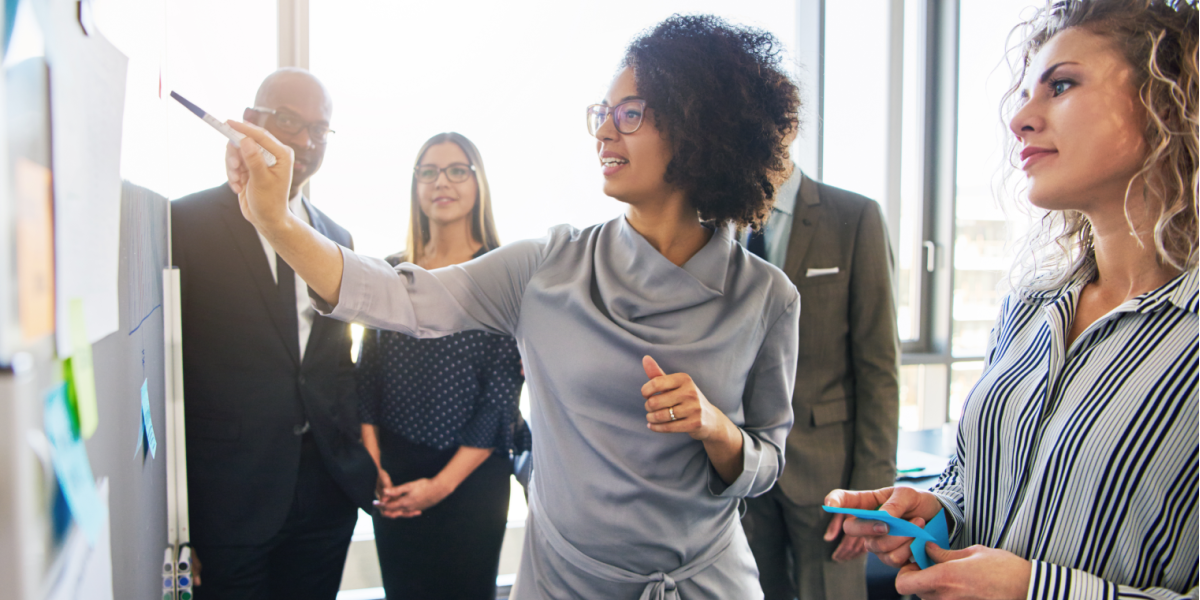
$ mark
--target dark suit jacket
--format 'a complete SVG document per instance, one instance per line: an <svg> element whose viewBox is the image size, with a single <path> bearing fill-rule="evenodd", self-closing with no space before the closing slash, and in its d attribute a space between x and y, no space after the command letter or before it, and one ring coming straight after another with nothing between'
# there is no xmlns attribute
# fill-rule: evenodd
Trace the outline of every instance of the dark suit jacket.
<svg viewBox="0 0 1200 600"><path fill-rule="evenodd" d="M302 440L293 430L307 420L328 471L356 504L370 511L377 470L361 442L348 324L316 315L301 363L296 342L286 345L280 331L296 332L294 324L288 329L264 249L253 226L241 215L237 197L226 184L171 203L173 263L180 268L189 509L193 542L212 545L260 544L279 531L287 515L296 485ZM304 200L314 229L347 248L353 245L350 234Z"/></svg>
<svg viewBox="0 0 1200 600"><path fill-rule="evenodd" d="M874 489L894 484L898 420L898 388L899 348L892 280L893 259L879 204L860 195L822 184L804 176L798 193L784 269L800 293L803 304L799 327L799 352L793 404L795 422L787 441L785 471L777 484L790 500L801 505L820 505L830 489ZM837 267L836 274L809 274L809 269L827 270Z"/></svg>

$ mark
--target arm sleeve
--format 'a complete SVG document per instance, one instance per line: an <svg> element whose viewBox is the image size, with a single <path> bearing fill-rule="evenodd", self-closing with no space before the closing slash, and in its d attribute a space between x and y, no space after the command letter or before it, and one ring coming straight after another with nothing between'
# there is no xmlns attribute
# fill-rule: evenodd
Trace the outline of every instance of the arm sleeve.
<svg viewBox="0 0 1200 600"><path fill-rule="evenodd" d="M792 301L770 326L747 380L742 402L745 420L741 426L744 460L742 473L727 486L710 463L707 486L712 494L727 497L751 497L760 495L770 489L783 471L784 463L784 443L793 423L791 400L795 378L798 349L798 326L800 310L800 298L795 289L791 288Z"/></svg>
<svg viewBox="0 0 1200 600"><path fill-rule="evenodd" d="M1073 569L1034 559L1027 598L1033 600L1104 600L1127 599L1177 600L1198 598L1198 588L1194 586L1187 593L1182 594L1163 588L1135 588L1106 581L1097 576L1078 569Z"/></svg>
<svg viewBox="0 0 1200 600"><path fill-rule="evenodd" d="M480 393L474 414L459 431L458 440L459 445L480 448L493 448L504 451L511 450L513 443L513 418L524 379L520 374L520 356L514 340L509 336L489 335L481 356L479 372L480 380Z"/></svg>
<svg viewBox="0 0 1200 600"><path fill-rule="evenodd" d="M319 299L313 299L319 313L346 321L355 321L369 326L397 331L419 338L433 338L467 330L478 330L512 335L516 328L521 301L526 285L540 266L555 240L561 240L569 233L570 227L560 226L552 230L550 235L539 240L525 240L504 246L466 263L428 271L408 262L393 267L383 260L362 256L342 247L343 267L339 304L334 307Z"/></svg>
<svg viewBox="0 0 1200 600"><path fill-rule="evenodd" d="M380 335L379 330L367 329L363 335L360 356L355 369L355 375L359 400L358 409L360 421L365 424L378 425L382 390Z"/></svg>
<svg viewBox="0 0 1200 600"><path fill-rule="evenodd" d="M855 383L855 426L852 470L849 488L862 490L888 487L894 484L898 429L899 395L899 345L892 277L894 262L887 233L878 204L869 201L859 222L851 269L849 318L851 366Z"/></svg>

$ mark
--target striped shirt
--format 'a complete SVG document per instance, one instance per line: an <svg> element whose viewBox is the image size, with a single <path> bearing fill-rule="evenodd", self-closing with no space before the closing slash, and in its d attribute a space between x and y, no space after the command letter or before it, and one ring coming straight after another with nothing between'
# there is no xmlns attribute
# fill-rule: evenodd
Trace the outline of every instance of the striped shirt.
<svg viewBox="0 0 1200 600"><path fill-rule="evenodd" d="M934 488L954 521L953 548L978 544L1002 549L1033 561L1029 598L1197 598L1198 490L1198 276L1192 269L1154 291L1131 299L1091 325L1067 349L1065 342L1082 289L1090 277L1081 277L1064 289L1006 298L990 340L983 375L968 396L958 431L956 454Z"/></svg>

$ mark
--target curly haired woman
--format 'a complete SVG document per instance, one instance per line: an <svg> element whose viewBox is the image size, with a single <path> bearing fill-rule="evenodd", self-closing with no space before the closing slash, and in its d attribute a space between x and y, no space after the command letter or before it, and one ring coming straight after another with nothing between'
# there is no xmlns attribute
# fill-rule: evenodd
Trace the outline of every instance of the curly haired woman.
<svg viewBox="0 0 1200 600"><path fill-rule="evenodd" d="M1028 24L1012 98L1010 126L1031 205L1045 212L992 334L982 377L969 394L959 427L956 455L931 493L905 488L830 493L827 504L876 509L923 524L943 510L952 526L950 550L926 547L936 564L922 571L910 563L909 539L884 535L887 527L852 518L843 525L847 534L867 537L867 547L886 563L903 566L896 583L898 591L928 599L1125 598L1197 598L1198 295L1197 250L1197 10L1194 4L1177 0L1073 0L1049 4Z"/></svg>
<svg viewBox="0 0 1200 600"><path fill-rule="evenodd" d="M407 263L394 267L329 244L285 211L289 163L287 149L258 128L236 125L251 138L233 158L230 176L248 218L329 306L332 316L427 338L473 328L512 335L518 341L531 394L535 469L524 550L512 598L762 598L756 567L737 515L740 499L769 490L782 470L784 440L793 420L790 405L797 349L798 294L782 272L744 250L735 242L735 228L758 225L767 214L785 155L784 141L798 110L798 91L781 69L778 42L768 34L705 16L674 16L632 43L603 103L588 108L588 129L595 138L606 194L629 205L624 217L580 230L560 225L542 239L509 244L465 264L429 271ZM260 144L283 159L270 169L255 152Z"/></svg>

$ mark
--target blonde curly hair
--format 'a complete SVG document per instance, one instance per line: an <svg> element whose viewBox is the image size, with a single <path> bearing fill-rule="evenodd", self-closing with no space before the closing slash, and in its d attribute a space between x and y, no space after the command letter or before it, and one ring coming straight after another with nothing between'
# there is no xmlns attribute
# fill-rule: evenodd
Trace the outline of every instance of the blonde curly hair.
<svg viewBox="0 0 1200 600"><path fill-rule="evenodd" d="M1160 264L1183 271L1197 268L1197 194L1200 184L1197 178L1198 143L1197 12L1195 0L1051 0L1029 20L1017 26L1009 38L1021 40L1009 50L1014 80L1002 102L1002 112L1007 118L1020 109L1019 89L1034 56L1057 33L1077 27L1110 39L1134 70L1133 85L1147 116L1143 134L1148 150L1140 170L1131 179L1126 189L1126 218L1132 233L1134 225L1129 217L1128 200L1136 185L1141 185L1152 214L1156 214L1153 240ZM1017 288L1032 291L1059 288L1080 275L1090 276L1096 271L1092 227L1086 216L1075 210L1046 212L1025 238L1026 250L1015 263L1010 281ZM1019 140L1010 136L1008 166L1017 169L1013 158L1019 150Z"/></svg>

